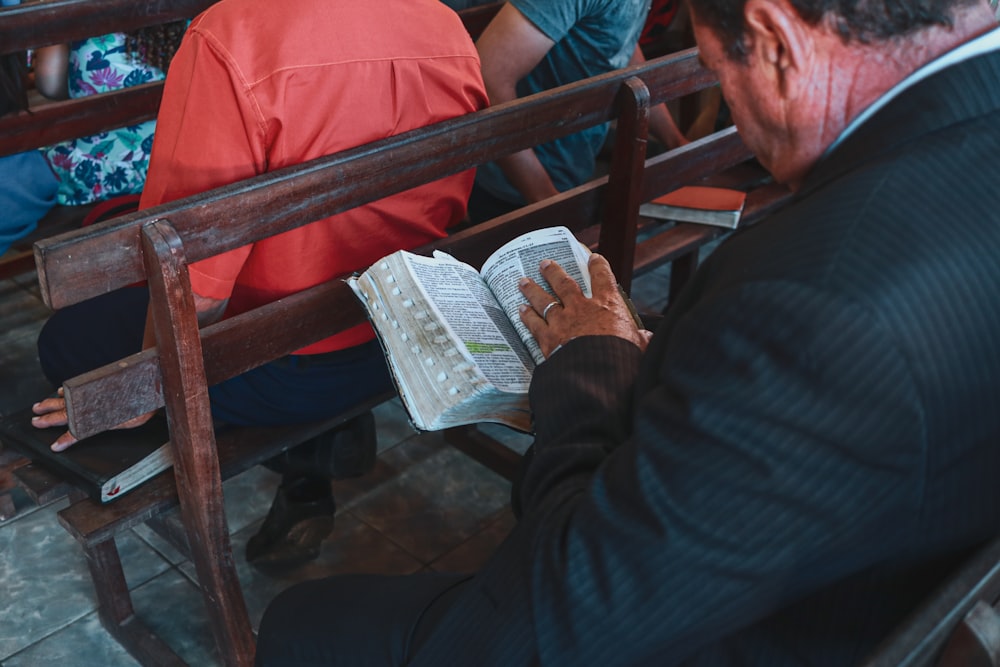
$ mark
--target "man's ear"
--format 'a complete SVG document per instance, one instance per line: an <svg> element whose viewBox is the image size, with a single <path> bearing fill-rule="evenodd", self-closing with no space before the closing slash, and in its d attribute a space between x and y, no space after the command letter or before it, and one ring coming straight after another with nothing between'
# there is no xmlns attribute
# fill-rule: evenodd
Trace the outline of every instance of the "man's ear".
<svg viewBox="0 0 1000 667"><path fill-rule="evenodd" d="M788 0L747 0L744 10L745 32L751 57L758 60L758 65L763 67L773 77L780 93L785 96L794 95L796 87L804 81L803 77L808 77L811 69L813 52L807 31L808 26Z"/></svg>

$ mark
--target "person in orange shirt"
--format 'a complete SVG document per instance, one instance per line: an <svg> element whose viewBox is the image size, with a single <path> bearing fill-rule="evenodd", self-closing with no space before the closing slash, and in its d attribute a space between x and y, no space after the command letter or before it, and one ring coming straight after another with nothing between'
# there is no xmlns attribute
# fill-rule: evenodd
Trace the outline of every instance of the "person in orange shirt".
<svg viewBox="0 0 1000 667"><path fill-rule="evenodd" d="M456 14L436 0L339 1L295 0L276 4L259 0L222 0L194 19L168 71L141 208L147 208L484 108L488 104L476 49ZM464 218L474 172L466 171L193 264L189 269L197 308L203 323L227 317L365 267L387 253L428 243ZM214 417L220 422L250 425L288 424L332 416L391 386L383 356L369 325L364 323L210 389ZM289 566L315 558L333 523L334 504L329 478L362 474L375 462L374 419L368 413L339 430L304 444L270 465L283 473L282 484L261 529L247 546L247 559L260 566ZM48 321L38 340L43 370L54 384L154 343L142 338L148 295L144 288L131 288L61 311ZM62 399L48 399L35 405L39 427L66 423ZM52 447L61 450L74 442L66 433Z"/></svg>

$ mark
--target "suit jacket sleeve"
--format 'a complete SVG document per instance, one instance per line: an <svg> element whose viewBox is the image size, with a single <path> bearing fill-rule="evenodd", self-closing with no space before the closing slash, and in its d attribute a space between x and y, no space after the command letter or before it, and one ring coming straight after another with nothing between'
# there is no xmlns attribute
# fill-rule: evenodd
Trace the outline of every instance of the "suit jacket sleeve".
<svg viewBox="0 0 1000 667"><path fill-rule="evenodd" d="M689 311L666 322L644 357L624 340L596 337L574 339L537 369L530 393L537 426L533 460L527 467L520 491L524 518L519 529L530 563L529 591L542 664L674 664L695 651L754 622L822 586L877 561L899 543L899 535L913 523L922 468L922 413L906 363L877 314L813 287L791 283L763 282L739 286L698 301Z"/></svg>

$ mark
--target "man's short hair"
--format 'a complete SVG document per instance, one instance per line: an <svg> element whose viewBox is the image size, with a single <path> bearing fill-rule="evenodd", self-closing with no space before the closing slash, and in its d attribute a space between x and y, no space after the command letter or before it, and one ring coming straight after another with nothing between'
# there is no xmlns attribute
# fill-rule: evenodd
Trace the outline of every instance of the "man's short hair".
<svg viewBox="0 0 1000 667"><path fill-rule="evenodd" d="M972 5L982 0L788 0L805 21L813 25L829 20L846 42L872 43L906 35L934 25L951 26L954 11L958 8ZM744 36L743 11L746 0L689 0L691 7L700 20L716 32L730 56L742 60L746 54Z"/></svg>

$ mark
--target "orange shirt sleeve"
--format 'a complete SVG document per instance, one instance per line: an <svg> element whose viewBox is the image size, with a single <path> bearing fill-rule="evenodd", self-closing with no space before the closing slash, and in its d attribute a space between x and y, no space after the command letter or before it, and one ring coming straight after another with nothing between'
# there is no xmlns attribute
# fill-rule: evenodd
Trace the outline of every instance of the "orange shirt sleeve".
<svg viewBox="0 0 1000 667"><path fill-rule="evenodd" d="M142 209L175 200L264 173L267 167L268 127L255 105L240 72L209 34L201 33L197 20L189 29L170 66L159 111L147 180L140 204ZM197 294L216 299L229 299L238 274L253 247L247 246L190 265L191 285Z"/></svg>

